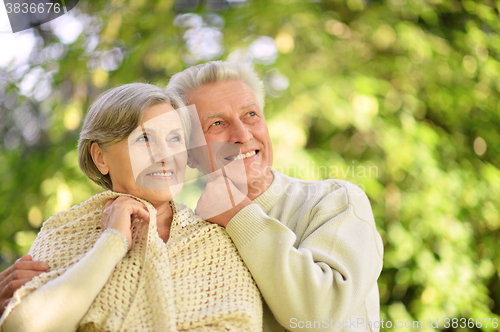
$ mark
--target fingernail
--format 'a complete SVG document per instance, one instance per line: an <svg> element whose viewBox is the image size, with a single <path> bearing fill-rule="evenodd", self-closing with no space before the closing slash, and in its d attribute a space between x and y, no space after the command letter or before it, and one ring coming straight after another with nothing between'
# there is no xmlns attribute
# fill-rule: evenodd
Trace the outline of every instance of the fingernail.
<svg viewBox="0 0 500 332"><path fill-rule="evenodd" d="M41 263L41 267L45 269L49 268L49 265L47 263L43 262Z"/></svg>

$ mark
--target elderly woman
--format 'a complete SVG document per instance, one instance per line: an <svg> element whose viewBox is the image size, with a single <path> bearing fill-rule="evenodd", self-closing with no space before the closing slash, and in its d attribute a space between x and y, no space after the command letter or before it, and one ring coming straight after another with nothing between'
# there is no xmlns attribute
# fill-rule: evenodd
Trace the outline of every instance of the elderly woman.
<svg viewBox="0 0 500 332"><path fill-rule="evenodd" d="M222 228L202 220L184 205L171 201L182 187L187 160L186 145L190 138L191 125L189 115L181 110L182 103L158 87L146 84L128 84L105 92L92 106L85 119L78 146L80 168L91 180L108 190L71 209L56 214L45 222L29 253L34 259L47 262L50 267L48 272L36 277L16 292L0 320L0 326L4 332L17 331L257 331L262 329L262 312L260 295L249 273L228 236Z"/></svg>

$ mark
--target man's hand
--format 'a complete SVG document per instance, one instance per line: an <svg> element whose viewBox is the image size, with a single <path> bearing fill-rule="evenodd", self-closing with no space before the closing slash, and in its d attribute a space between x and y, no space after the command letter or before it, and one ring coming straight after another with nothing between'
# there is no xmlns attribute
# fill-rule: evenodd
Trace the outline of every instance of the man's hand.
<svg viewBox="0 0 500 332"><path fill-rule="evenodd" d="M196 213L206 220L224 227L226 227L229 222L240 210L253 203L251 200L238 190L231 180L222 176L218 176L216 179L208 183L197 204Z"/></svg>
<svg viewBox="0 0 500 332"><path fill-rule="evenodd" d="M47 263L39 261L33 261L31 255L24 255L23 257L17 260L14 264L4 271L0 273L0 316L2 315L14 292L35 277L45 272L49 267Z"/></svg>

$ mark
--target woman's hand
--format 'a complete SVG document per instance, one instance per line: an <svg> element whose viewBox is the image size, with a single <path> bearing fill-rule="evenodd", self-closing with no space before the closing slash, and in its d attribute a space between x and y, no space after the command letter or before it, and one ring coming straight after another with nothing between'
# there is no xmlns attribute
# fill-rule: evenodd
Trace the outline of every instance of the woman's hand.
<svg viewBox="0 0 500 332"><path fill-rule="evenodd" d="M101 221L103 231L108 228L113 228L115 229L125 236L128 242L128 250L132 249L132 240L131 227L134 214L135 215L149 223L149 212L144 204L130 197L121 196L115 199L110 199L106 204L103 213Z"/></svg>

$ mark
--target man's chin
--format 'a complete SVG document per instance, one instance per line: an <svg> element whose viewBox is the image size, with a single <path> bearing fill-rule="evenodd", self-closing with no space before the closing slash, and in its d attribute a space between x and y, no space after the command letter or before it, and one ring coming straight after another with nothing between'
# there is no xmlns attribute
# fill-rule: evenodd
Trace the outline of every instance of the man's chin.
<svg viewBox="0 0 500 332"><path fill-rule="evenodd" d="M249 165L250 167L246 168L247 181L248 189L251 190L259 189L260 193L261 192L265 191L272 181L273 177L270 167L264 167L260 165L259 169L254 163Z"/></svg>
<svg viewBox="0 0 500 332"><path fill-rule="evenodd" d="M253 163L251 164L245 165L245 169L248 180L249 183L253 181L258 181L267 177L270 175L270 168L268 169L264 167L257 163ZM267 170L267 175L266 173Z"/></svg>

